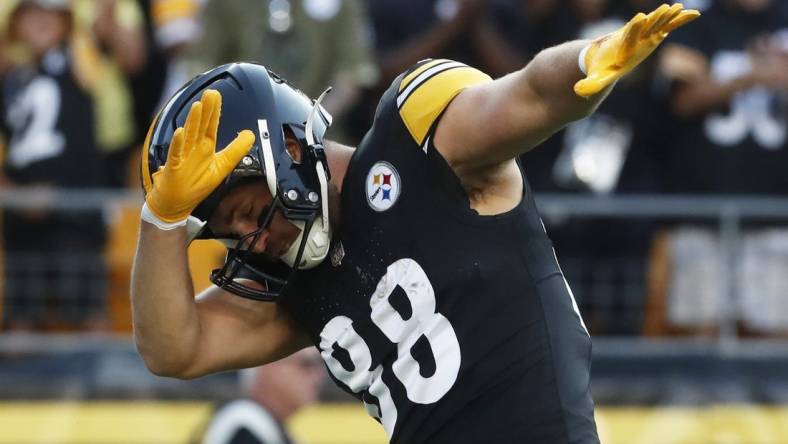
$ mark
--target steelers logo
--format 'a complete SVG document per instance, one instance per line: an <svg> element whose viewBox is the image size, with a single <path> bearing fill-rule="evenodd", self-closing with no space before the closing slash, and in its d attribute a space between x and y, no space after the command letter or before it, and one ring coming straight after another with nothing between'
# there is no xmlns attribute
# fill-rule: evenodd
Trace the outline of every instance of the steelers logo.
<svg viewBox="0 0 788 444"><path fill-rule="evenodd" d="M393 166L387 162L380 161L374 164L367 175L366 184L366 190L367 200L371 208L376 211L381 212L388 210L395 204L401 192L401 183L399 174Z"/></svg>

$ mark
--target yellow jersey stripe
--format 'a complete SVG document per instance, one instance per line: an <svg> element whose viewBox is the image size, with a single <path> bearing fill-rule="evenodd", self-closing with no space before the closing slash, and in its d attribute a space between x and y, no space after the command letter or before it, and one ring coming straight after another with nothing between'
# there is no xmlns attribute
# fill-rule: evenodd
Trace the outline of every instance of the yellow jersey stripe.
<svg viewBox="0 0 788 444"><path fill-rule="evenodd" d="M424 83L431 78L444 71L454 68L464 67L467 66L459 62L449 61L451 62L442 63L434 66L424 71L411 81L407 87L397 95L396 102L398 108L401 108L404 102L406 102L410 95Z"/></svg>
<svg viewBox="0 0 788 444"><path fill-rule="evenodd" d="M406 97L399 110L404 123L414 140L421 146L423 142L435 121L448 105L454 97L467 87L492 81L491 77L476 69L463 65L442 71L422 81L420 85Z"/></svg>
<svg viewBox="0 0 788 444"><path fill-rule="evenodd" d="M400 93L407 87L409 83L423 72L430 68L442 63L451 62L446 59L437 59L423 64L403 78L404 79L400 82L399 91Z"/></svg>

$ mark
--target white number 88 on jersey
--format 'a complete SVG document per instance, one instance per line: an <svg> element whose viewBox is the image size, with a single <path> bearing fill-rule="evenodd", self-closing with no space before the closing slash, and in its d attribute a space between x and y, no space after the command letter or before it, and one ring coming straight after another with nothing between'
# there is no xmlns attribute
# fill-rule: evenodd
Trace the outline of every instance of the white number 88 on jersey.
<svg viewBox="0 0 788 444"><path fill-rule="evenodd" d="M434 290L422 267L414 259L399 259L389 266L370 299L372 321L391 342L397 345L397 357L390 368L405 388L409 401L420 404L430 404L438 401L449 391L456 381L461 361L460 349L456 334L450 322L441 314L436 312L436 303ZM344 316L336 316L328 322L321 332L321 354L332 374L356 393L366 390L378 399L380 409L367 403L367 410L373 416L379 418L390 439L396 425L397 411L389 390L381 378L383 370L381 364L370 370L372 360L369 346L353 328L351 319ZM426 339L432 351L436 370L428 377L422 376L419 362L411 355L411 350L422 336ZM407 320L392 306L389 297L397 287L402 288L411 306L412 314ZM347 351L353 366L351 370L345 368L334 356L335 346Z"/></svg>

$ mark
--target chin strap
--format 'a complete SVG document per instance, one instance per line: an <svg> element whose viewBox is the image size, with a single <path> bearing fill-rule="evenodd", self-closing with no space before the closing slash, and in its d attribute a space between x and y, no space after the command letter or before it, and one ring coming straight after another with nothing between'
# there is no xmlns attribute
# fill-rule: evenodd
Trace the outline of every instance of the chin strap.
<svg viewBox="0 0 788 444"><path fill-rule="evenodd" d="M316 165L316 170L321 189L322 211L323 232L329 232L329 215L328 192L328 182L322 161L318 161Z"/></svg>
<svg viewBox="0 0 788 444"><path fill-rule="evenodd" d="M326 173L326 168L321 159L316 161L316 171L321 188L321 199L322 207L321 211L322 215L323 231L328 233L329 229L328 191L328 179ZM328 87L315 101L314 105L308 117L305 128L305 135L307 144L309 147L316 145L313 133L314 118L316 118L318 111L327 119L329 126L331 123L331 119L327 112L323 111L321 103L332 88Z"/></svg>

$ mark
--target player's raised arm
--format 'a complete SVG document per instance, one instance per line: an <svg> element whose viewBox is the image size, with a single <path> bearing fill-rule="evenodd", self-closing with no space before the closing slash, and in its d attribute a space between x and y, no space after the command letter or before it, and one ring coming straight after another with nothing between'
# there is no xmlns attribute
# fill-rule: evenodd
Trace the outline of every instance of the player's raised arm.
<svg viewBox="0 0 788 444"><path fill-rule="evenodd" d="M541 51L525 68L493 81L481 83L467 89L456 97L439 124L435 137L435 145L457 172L483 170L497 165L529 150L572 121L585 117L594 111L618 79L630 71L656 49L669 33L699 16L697 11L684 9L679 3L672 6L663 5L649 14L640 13L619 30L593 41L573 41Z"/></svg>
<svg viewBox="0 0 788 444"><path fill-rule="evenodd" d="M134 336L138 350L151 371L159 375L189 378L220 370L257 365L279 358L301 347L300 335L280 306L244 300L215 287L196 300L187 264L187 219L192 211L221 183L253 145L256 136L250 131L243 131L221 151L215 152L222 96L216 91L208 90L201 99L193 104L183 127L177 129L172 136L165 166L153 174L152 180L145 174L146 201L142 213L142 222L132 276L131 294Z"/></svg>

